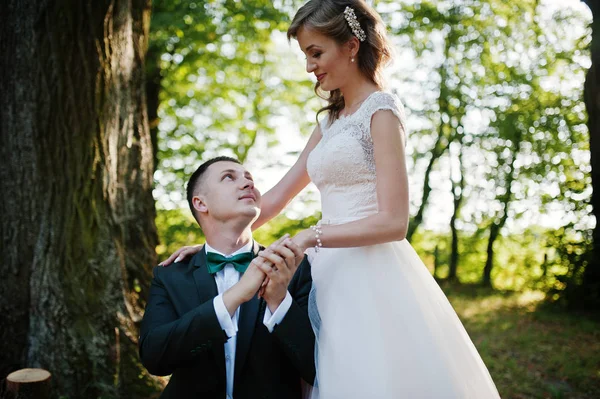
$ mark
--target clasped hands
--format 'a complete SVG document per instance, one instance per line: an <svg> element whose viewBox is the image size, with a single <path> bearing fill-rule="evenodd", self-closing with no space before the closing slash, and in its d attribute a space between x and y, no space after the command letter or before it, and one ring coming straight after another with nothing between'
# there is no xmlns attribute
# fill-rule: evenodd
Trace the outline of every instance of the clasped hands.
<svg viewBox="0 0 600 399"><path fill-rule="evenodd" d="M258 255L250 264L238 283L232 287L223 294L223 299L228 312L232 315L241 304L250 300L257 293L265 300L270 311L274 312L285 298L288 286L294 274L302 260L305 246L299 238L300 233L293 238L286 234L261 251ZM174 262L178 262L196 253L202 249L202 245L182 247L158 265L167 266Z"/></svg>
<svg viewBox="0 0 600 399"><path fill-rule="evenodd" d="M237 284L232 287L223 294L223 300L231 316L241 304L250 300L257 293L265 300L270 311L274 313L286 296L288 286L292 278L303 258L303 252L300 247L291 240L287 234L258 253L257 257L251 262Z"/></svg>
<svg viewBox="0 0 600 399"><path fill-rule="evenodd" d="M270 311L273 312L277 309L286 296L288 286L292 278L303 258L303 250L290 239L288 233L274 242L268 247L258 253L240 280L240 283L247 287L246 292L250 297L248 300L258 291L259 296L265 300Z"/></svg>

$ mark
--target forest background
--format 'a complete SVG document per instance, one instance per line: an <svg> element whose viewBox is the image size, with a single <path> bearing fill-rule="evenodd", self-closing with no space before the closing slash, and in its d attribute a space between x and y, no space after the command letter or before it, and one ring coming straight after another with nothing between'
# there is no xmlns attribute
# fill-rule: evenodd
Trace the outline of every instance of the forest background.
<svg viewBox="0 0 600 399"><path fill-rule="evenodd" d="M306 73L303 55L294 41L288 43L284 32L301 1L149 0L79 2L63 0L10 1L0 5L0 48L14 57L2 57L0 158L2 163L0 189L8 194L0 207L4 280L0 288L1 337L0 378L21 367L44 367L53 373L53 396L68 398L154 398L168 379L149 376L137 357L137 334L154 265L181 246L204 242L185 202L185 182L202 161L221 154L237 157L252 171L263 193L279 180L301 151L323 102L313 94L314 78ZM387 72L389 87L404 103L407 113L411 217L408 239L448 295L472 337L504 398L591 398L600 396L600 234L596 222L600 198L592 188L600 186L600 81L597 77L600 2L569 0L456 0L371 1L383 17L398 54ZM257 240L266 244L286 233L293 234L319 220L319 197L311 184L278 217L254 233Z"/></svg>

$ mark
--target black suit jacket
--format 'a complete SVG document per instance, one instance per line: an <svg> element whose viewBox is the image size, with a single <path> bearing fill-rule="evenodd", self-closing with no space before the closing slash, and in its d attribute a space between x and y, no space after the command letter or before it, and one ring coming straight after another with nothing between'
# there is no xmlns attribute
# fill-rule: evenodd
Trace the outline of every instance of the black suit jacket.
<svg viewBox="0 0 600 399"><path fill-rule="evenodd" d="M141 361L152 375L173 375L160 398L196 399L205 398L225 399L226 394L226 379L224 345L228 338L218 322L212 301L218 294L214 277L208 273L206 266L206 255L204 248L187 262L176 263L168 267L156 267L141 328L139 346ZM279 398L301 398L301 378L312 384L315 376L314 355L314 335L307 315L308 299L311 285L310 266L305 257L290 283L288 289L293 299L292 305L281 323L270 333L263 323L266 302L256 296L241 306L239 315L234 376L234 399ZM261 248L255 243L254 253Z"/></svg>

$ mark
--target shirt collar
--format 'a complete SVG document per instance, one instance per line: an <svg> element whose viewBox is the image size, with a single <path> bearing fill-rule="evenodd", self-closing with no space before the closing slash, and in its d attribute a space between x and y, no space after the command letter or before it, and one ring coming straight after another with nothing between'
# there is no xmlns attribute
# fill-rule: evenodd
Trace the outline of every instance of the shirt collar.
<svg viewBox="0 0 600 399"><path fill-rule="evenodd" d="M228 258L236 255L241 253L250 252L252 251L254 243L253 239L252 239L245 245L236 251L228 255L226 255L219 251L213 248L207 243L205 243L205 249L206 253L211 252L219 254Z"/></svg>

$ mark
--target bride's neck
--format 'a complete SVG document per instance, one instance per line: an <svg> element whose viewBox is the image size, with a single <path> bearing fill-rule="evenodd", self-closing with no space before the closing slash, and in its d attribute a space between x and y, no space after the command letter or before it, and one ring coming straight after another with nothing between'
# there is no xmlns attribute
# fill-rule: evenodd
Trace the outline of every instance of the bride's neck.
<svg viewBox="0 0 600 399"><path fill-rule="evenodd" d="M368 80L361 76L361 80L348 85L340 90L344 98L345 106L346 110L352 108L359 103L363 101L371 94L376 91L379 91L380 89L376 84Z"/></svg>

